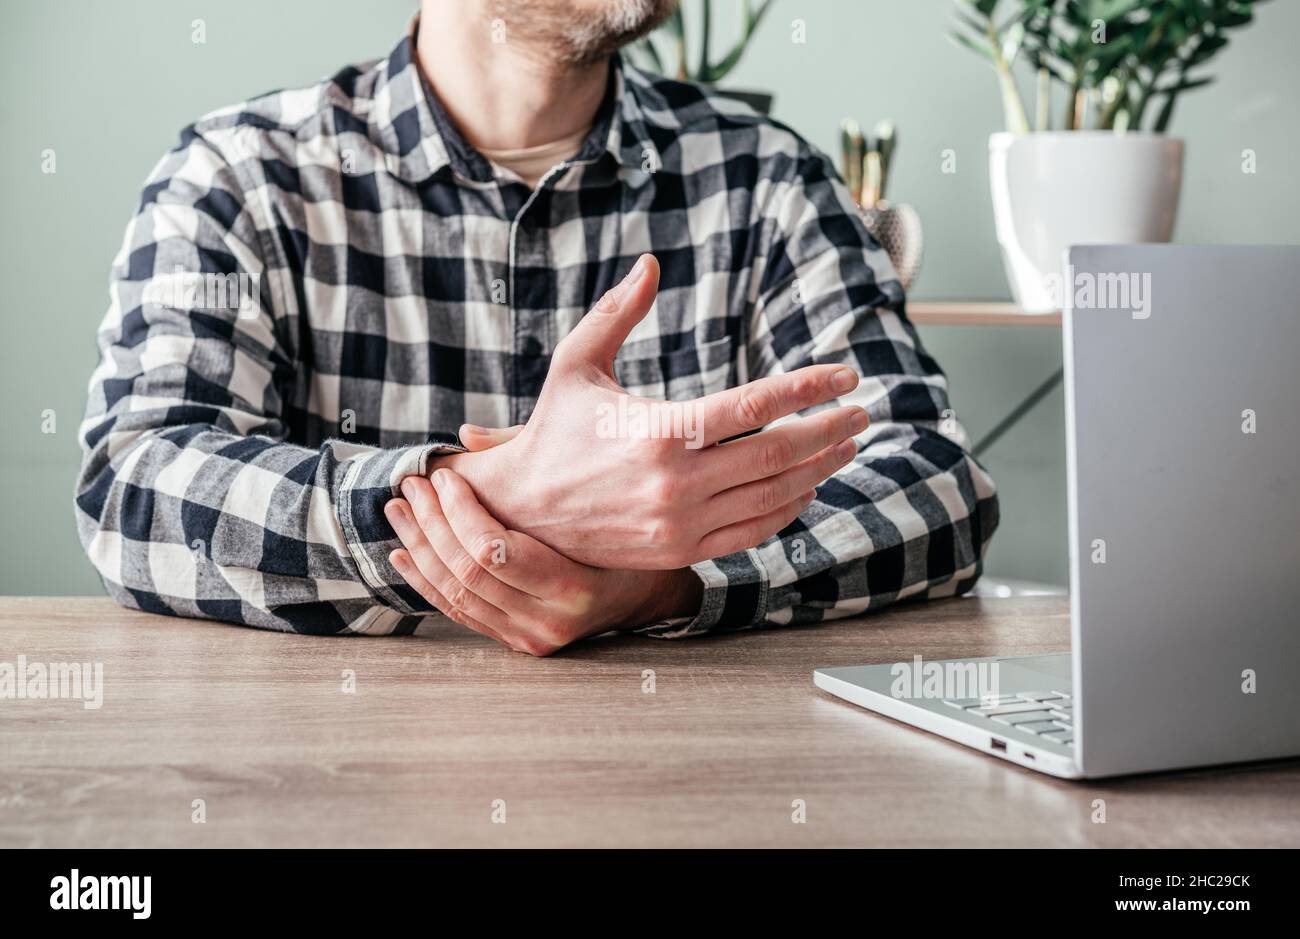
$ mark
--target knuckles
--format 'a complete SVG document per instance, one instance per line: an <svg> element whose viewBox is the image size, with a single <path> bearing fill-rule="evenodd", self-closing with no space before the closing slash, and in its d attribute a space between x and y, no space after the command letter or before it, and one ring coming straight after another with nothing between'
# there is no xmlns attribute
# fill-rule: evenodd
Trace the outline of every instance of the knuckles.
<svg viewBox="0 0 1300 939"><path fill-rule="evenodd" d="M644 482L643 501L651 507L651 515L657 518L664 514L665 510L672 506L681 494L681 484L668 472L651 472Z"/></svg>
<svg viewBox="0 0 1300 939"><path fill-rule="evenodd" d="M598 596L589 586L570 579L565 579L556 584L556 595L551 602L554 606L563 611L575 626L589 621L598 608Z"/></svg>
<svg viewBox="0 0 1300 939"><path fill-rule="evenodd" d="M703 559L699 557L694 538L664 523L649 526L647 531L650 536L645 542L651 547L643 553L642 560L638 567L659 570L666 570L686 567Z"/></svg>
<svg viewBox="0 0 1300 939"><path fill-rule="evenodd" d="M481 567L488 568L497 566L505 561L508 556L506 540L503 533L491 533L476 536L473 546L469 549L469 556Z"/></svg>
<svg viewBox="0 0 1300 939"><path fill-rule="evenodd" d="M754 506L755 514L761 516L774 511L784 504L783 495L780 484L774 480L769 479L756 484L754 499Z"/></svg>
<svg viewBox="0 0 1300 939"><path fill-rule="evenodd" d="M482 586L486 573L473 557L467 553L461 553L453 561L449 568L463 589L469 592L477 592L478 588Z"/></svg>
<svg viewBox="0 0 1300 939"><path fill-rule="evenodd" d="M644 465L666 473L679 466L679 459L684 448L681 440L668 435L655 435L637 436L631 440L631 454Z"/></svg>
<svg viewBox="0 0 1300 939"><path fill-rule="evenodd" d="M761 427L774 420L779 404L775 394L766 386L758 385L750 385L742 388L734 405L737 422L742 426L749 428Z"/></svg>
<svg viewBox="0 0 1300 939"><path fill-rule="evenodd" d="M555 618L547 618L533 626L532 635L546 647L553 651L566 645L572 640L572 634L566 624Z"/></svg>
<svg viewBox="0 0 1300 939"><path fill-rule="evenodd" d="M656 513L643 526L643 542L653 553L672 553L681 534L679 525L668 514Z"/></svg>
<svg viewBox="0 0 1300 939"><path fill-rule="evenodd" d="M775 435L772 440L764 444L759 452L758 467L763 476L772 476L784 470L794 462L796 454L794 442L786 435Z"/></svg>
<svg viewBox="0 0 1300 939"><path fill-rule="evenodd" d="M797 376L791 384L791 396L797 402L802 404L814 402L826 392L830 390L825 377L819 374L809 374L805 373Z"/></svg>
<svg viewBox="0 0 1300 939"><path fill-rule="evenodd" d="M528 637L523 639L518 640L517 650L536 657L547 657L558 651L559 647L551 645L539 639Z"/></svg>
<svg viewBox="0 0 1300 939"><path fill-rule="evenodd" d="M532 620L522 624L523 634L517 641L524 651L532 655L542 657L549 656L565 646L572 640L572 633L563 623L551 618Z"/></svg>
<svg viewBox="0 0 1300 939"><path fill-rule="evenodd" d="M472 593L463 583L457 580L444 586L441 592L452 609L463 615L469 604Z"/></svg>

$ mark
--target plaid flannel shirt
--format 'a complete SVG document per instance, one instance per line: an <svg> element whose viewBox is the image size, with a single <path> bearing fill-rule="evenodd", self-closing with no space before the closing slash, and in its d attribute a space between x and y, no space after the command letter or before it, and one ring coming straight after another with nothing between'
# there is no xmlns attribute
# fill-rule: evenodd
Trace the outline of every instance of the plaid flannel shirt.
<svg viewBox="0 0 1300 939"><path fill-rule="evenodd" d="M436 454L456 449L461 422L503 426L529 419L557 343L642 252L654 253L663 269L657 303L617 356L616 375L631 393L681 401L814 363L847 363L864 376L858 389L838 402L861 404L872 418L855 461L826 481L796 523L754 549L694 565L704 584L702 609L690 622L650 624L649 633L671 637L748 626L817 622L912 598L952 595L973 586L999 515L992 480L970 455L948 404L945 378L905 317L902 287L827 159L790 130L703 89L644 73L615 58L605 99L584 147L531 190L509 171L491 165L462 139L423 80L413 55L415 26L384 61L348 68L314 86L271 94L210 114L188 128L151 174L114 266L85 421L75 510L82 543L113 599L144 610L310 633L408 633L432 610L386 559L398 543L382 512L404 475L427 473Z"/></svg>

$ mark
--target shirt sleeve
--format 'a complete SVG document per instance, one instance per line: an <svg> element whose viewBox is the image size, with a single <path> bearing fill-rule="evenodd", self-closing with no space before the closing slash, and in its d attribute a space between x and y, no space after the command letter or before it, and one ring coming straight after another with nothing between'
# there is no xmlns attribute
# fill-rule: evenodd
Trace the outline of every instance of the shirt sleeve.
<svg viewBox="0 0 1300 939"><path fill-rule="evenodd" d="M428 444L382 450L337 439L313 449L288 443L282 395L298 373L287 322L275 315L263 231L255 222L231 166L205 139L192 133L154 169L113 268L110 306L98 333L100 362L91 379L86 417L79 430L83 456L75 499L79 537L111 596L123 605L158 613L209 618L280 630L314 633L409 633L430 608L388 564L387 554L400 545L382 513L404 475L428 473L433 455L460 447L430 438Z"/></svg>
<svg viewBox="0 0 1300 939"><path fill-rule="evenodd" d="M805 413L848 403L862 406L870 415L870 427L857 438L857 458L817 488L817 497L793 524L755 548L694 565L705 587L701 611L693 620L651 626L646 634L670 638L745 627L810 623L862 613L907 599L955 595L970 589L981 574L983 559L1000 515L993 480L966 449L967 438L949 404L945 374L924 349L905 313L903 292L887 256L866 230L856 207L824 156L806 151L769 203L763 267L753 275L757 283L747 347L750 380L815 364L848 364L863 377L854 393Z"/></svg>

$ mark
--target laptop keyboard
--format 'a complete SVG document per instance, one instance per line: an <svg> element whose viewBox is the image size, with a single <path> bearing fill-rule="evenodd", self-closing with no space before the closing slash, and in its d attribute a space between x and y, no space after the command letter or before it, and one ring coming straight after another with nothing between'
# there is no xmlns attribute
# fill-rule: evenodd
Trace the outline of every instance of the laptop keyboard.
<svg viewBox="0 0 1300 939"><path fill-rule="evenodd" d="M1068 744L1073 743L1073 701L1069 694L1053 691L991 696L975 699L944 699L944 704L1001 725L1013 727L1017 730L1037 735L1057 743Z"/></svg>

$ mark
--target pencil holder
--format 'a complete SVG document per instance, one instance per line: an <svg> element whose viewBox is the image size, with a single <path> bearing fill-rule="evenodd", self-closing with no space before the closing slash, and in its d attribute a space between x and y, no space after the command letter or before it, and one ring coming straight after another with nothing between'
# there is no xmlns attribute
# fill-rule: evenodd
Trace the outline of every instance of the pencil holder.
<svg viewBox="0 0 1300 939"><path fill-rule="evenodd" d="M920 217L909 204L892 205L882 202L873 207L861 209L865 226L889 256L903 287L908 289L915 279L921 263L923 241Z"/></svg>

